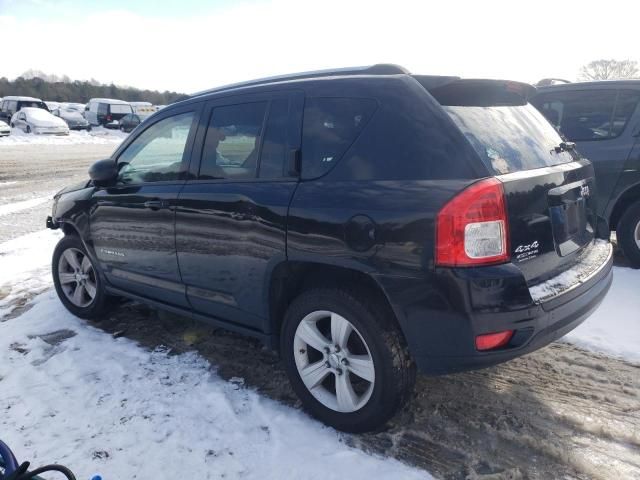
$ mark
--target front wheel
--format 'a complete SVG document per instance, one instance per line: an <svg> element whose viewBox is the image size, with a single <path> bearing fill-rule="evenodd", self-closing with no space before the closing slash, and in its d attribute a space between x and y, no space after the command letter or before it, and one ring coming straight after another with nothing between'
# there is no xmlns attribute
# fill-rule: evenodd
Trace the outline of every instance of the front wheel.
<svg viewBox="0 0 640 480"><path fill-rule="evenodd" d="M73 314L82 318L95 318L107 313L113 303L113 298L106 294L103 283L96 266L87 253L79 237L75 235L67 235L59 241L54 251L52 262L52 271L55 288L59 298L65 307Z"/></svg>
<svg viewBox="0 0 640 480"><path fill-rule="evenodd" d="M628 207L620 219L616 228L616 234L618 242L622 249L631 267L636 268L640 268L640 200Z"/></svg>
<svg viewBox="0 0 640 480"><path fill-rule="evenodd" d="M370 431L380 428L393 416L411 394L415 380L415 366L409 355L403 339L394 321L381 314L385 309L374 306L362 294L340 289L328 288L306 291L293 301L286 314L281 339L281 352L291 384L306 410L321 421L340 430L355 433Z"/></svg>

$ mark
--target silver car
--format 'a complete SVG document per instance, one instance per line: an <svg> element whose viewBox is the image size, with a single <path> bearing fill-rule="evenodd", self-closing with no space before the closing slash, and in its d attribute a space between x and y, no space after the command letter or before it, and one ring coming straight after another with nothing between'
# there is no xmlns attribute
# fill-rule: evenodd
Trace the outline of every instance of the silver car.
<svg viewBox="0 0 640 480"><path fill-rule="evenodd" d="M42 134L65 135L69 135L69 128L63 120L53 115L44 109L31 107L25 107L13 115L11 119L11 126L15 128L19 128L28 133Z"/></svg>
<svg viewBox="0 0 640 480"><path fill-rule="evenodd" d="M0 137L10 135L11 131L9 125L3 121L0 120Z"/></svg>

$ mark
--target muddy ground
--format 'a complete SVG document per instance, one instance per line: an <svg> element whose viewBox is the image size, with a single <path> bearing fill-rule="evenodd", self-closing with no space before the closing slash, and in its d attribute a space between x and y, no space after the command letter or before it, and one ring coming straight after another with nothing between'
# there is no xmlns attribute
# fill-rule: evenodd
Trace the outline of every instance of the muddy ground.
<svg viewBox="0 0 640 480"><path fill-rule="evenodd" d="M533 354L486 370L433 378L419 377L414 397L408 406L381 432L359 436L343 435L346 443L374 453L393 457L422 468L443 479L613 479L617 480L640 479L640 367L607 357L587 352L563 343L556 343ZM126 336L149 348L168 346L176 353L195 350L208 360L223 378L243 381L246 388L256 389L267 396L298 408L299 404L289 385L279 360L253 340L129 302L121 305L114 313L93 325L117 336ZM40 195L86 177L86 170L93 160L107 156L114 147L99 145L75 145L55 148L44 146L4 147L0 153L0 206ZM41 228L48 209L40 206L0 218L0 223L11 226L10 232L0 232L0 242ZM28 307L28 298L20 300L13 317ZM619 256L616 263L625 264Z"/></svg>

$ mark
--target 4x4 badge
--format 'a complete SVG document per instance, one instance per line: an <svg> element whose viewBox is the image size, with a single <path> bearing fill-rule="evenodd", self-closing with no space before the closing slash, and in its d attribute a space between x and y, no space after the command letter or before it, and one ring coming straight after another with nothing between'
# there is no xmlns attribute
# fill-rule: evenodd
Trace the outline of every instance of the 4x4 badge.
<svg viewBox="0 0 640 480"><path fill-rule="evenodd" d="M589 197L590 195L590 190L588 185L582 185L580 189L580 195L583 197Z"/></svg>

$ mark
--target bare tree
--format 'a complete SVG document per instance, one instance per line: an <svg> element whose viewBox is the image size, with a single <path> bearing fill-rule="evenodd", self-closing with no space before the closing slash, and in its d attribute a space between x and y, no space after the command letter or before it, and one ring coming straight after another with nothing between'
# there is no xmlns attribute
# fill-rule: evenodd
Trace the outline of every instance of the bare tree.
<svg viewBox="0 0 640 480"><path fill-rule="evenodd" d="M626 79L639 78L640 70L637 61L627 60L620 61L611 59L600 59L589 63L581 68L580 79L589 81L593 80Z"/></svg>

